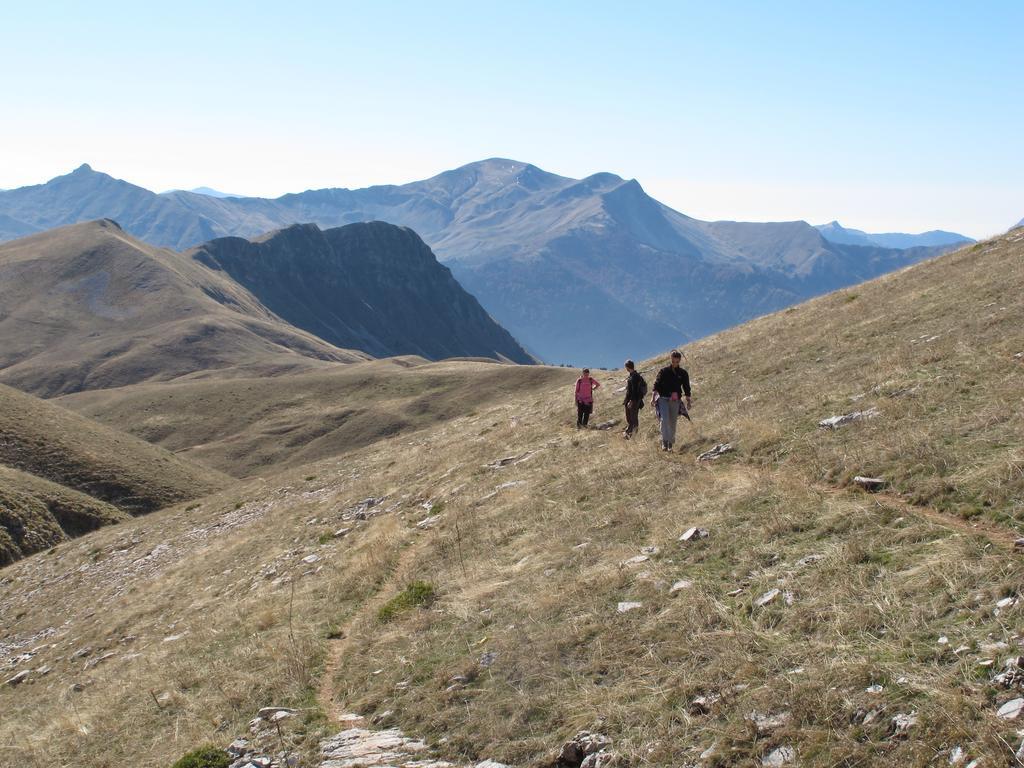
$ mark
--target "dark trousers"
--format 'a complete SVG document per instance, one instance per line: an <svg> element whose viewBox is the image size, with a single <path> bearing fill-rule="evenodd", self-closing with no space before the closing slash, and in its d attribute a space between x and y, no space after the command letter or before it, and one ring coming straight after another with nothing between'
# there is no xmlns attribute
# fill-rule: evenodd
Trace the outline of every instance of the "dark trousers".
<svg viewBox="0 0 1024 768"><path fill-rule="evenodd" d="M639 411L639 404L633 401L628 401L624 406L626 423L627 425L625 433L628 437L636 433L639 427L638 417Z"/></svg>
<svg viewBox="0 0 1024 768"><path fill-rule="evenodd" d="M593 403L584 403L577 400L577 426L586 426L593 409Z"/></svg>

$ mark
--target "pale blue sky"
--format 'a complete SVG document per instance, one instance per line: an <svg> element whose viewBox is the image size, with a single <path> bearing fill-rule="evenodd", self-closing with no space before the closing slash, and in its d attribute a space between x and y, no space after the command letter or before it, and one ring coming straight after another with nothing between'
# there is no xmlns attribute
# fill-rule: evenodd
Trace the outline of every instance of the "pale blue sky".
<svg viewBox="0 0 1024 768"><path fill-rule="evenodd" d="M839 221L873 231L947 228L978 237L1003 230L1024 216L1024 88L1023 3L861 2L856 3L366 2L188 2L162 3L94 2L3 3L0 36L0 188L37 183L89 161L93 167L156 190L205 185L234 192L271 196L307 188L405 182L489 156L513 157L571 177L605 170L638 179L652 195L688 214L710 219Z"/></svg>

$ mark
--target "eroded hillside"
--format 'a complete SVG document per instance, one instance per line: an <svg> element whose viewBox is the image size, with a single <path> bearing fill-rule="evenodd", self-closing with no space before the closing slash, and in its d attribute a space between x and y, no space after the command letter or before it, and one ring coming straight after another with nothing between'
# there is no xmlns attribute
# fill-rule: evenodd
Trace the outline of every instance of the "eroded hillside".
<svg viewBox="0 0 1024 768"><path fill-rule="evenodd" d="M572 427L570 371L533 392L478 400L474 409L420 431L206 497L197 509L174 508L61 545L59 556L35 556L0 573L0 646L10 675L25 672L18 684L0 687L0 744L23 765L163 766L199 743L229 744L261 706L292 706L279 748L319 766L350 710L428 740L418 757L436 755L464 765L487 757L511 764L551 763L562 743L581 729L600 730L627 764L724 766L753 764L854 765L1011 764L1021 741L1023 556L1013 550L1024 529L1024 412L1020 382L1024 360L1024 232L1012 234L723 333L686 349L697 401L677 454L656 451L650 408L642 412L643 439L624 443L613 429L578 432ZM616 378L605 374L595 423L618 417ZM716 460L698 462L698 454L723 443L732 447ZM856 412L862 415L834 429L818 423ZM868 493L853 477L876 477L880 487Z"/></svg>

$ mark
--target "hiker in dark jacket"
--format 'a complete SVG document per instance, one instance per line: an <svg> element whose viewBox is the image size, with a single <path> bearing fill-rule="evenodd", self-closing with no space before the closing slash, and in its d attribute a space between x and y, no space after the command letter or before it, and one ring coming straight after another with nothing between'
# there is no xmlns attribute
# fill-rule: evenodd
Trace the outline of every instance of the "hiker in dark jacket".
<svg viewBox="0 0 1024 768"><path fill-rule="evenodd" d="M591 377L589 369L583 368L581 377L576 380L574 397L577 408L577 428L586 427L593 410L594 398L593 392L601 387L600 383Z"/></svg>
<svg viewBox="0 0 1024 768"><path fill-rule="evenodd" d="M662 450L668 451L672 449L675 438L677 421L680 414L689 419L688 411L692 404L690 383L687 371L681 367L681 353L673 349L670 356L670 365L660 370L655 381L656 404L661 425Z"/></svg>
<svg viewBox="0 0 1024 768"><path fill-rule="evenodd" d="M631 360L627 360L624 365L628 375L625 394L623 402L627 427L622 435L628 440L637 432L639 424L638 419L639 410L644 406L643 400L646 395L646 383L643 378L635 369L635 363Z"/></svg>

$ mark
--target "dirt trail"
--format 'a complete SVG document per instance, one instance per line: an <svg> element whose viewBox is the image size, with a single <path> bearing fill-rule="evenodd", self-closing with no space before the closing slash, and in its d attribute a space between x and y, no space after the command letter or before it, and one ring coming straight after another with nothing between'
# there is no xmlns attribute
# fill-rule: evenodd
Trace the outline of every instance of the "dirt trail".
<svg viewBox="0 0 1024 768"><path fill-rule="evenodd" d="M891 491L864 491L854 487L840 487L808 480L809 486L826 495L851 501L861 501L887 505L899 509L903 512L925 518L935 524L967 535L982 536L1001 548L1014 552L1022 551L1015 543L1022 538L1022 533L993 521L984 518L966 519L947 513L926 505L916 504ZM666 454L659 451L655 454L661 459L695 458L686 454L672 453ZM732 462L729 468L735 471L739 466ZM715 466L712 463L704 466Z"/></svg>
<svg viewBox="0 0 1024 768"><path fill-rule="evenodd" d="M965 519L928 506L913 503L895 493L883 491L859 491L853 488L844 488L815 483L816 489L828 495L854 501L872 502L897 508L906 513L923 517L938 525L967 535L982 536L998 546L1014 551L1016 542L1021 535L1010 528L986 519Z"/></svg>
<svg viewBox="0 0 1024 768"><path fill-rule="evenodd" d="M399 558L391 574L372 597L363 604L338 630L339 637L329 640L324 667L318 689L318 698L330 722L336 725L349 725L348 721L341 718L347 713L342 704L336 700L336 690L335 679L343 657L351 644L352 631L364 617L373 615L392 595L394 587L400 583L422 545L418 542L414 541L402 548Z"/></svg>

